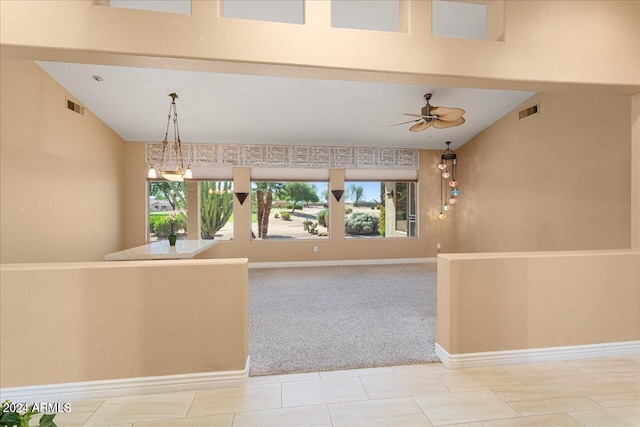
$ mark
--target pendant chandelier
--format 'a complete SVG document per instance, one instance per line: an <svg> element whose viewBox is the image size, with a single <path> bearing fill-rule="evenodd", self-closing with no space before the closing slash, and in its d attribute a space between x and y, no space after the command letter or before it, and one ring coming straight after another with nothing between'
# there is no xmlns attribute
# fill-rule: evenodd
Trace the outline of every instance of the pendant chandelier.
<svg viewBox="0 0 640 427"><path fill-rule="evenodd" d="M167 122L166 130L163 142L163 151L160 165L158 169L162 178L171 181L182 181L193 178L191 169L189 164L185 169L178 123L177 110L175 101L179 96L175 93L168 94L172 99L170 106ZM152 165L148 172L148 178L153 179L157 179L156 169ZM169 142L168 138L171 122L173 122L173 142Z"/></svg>
<svg viewBox="0 0 640 427"><path fill-rule="evenodd" d="M437 166L441 174L441 183L440 188L441 192L440 197L440 212L438 216L439 219L446 219L446 214L456 202L460 192L456 178L457 157L454 151L449 148L451 141L446 141L447 149L441 154L441 161Z"/></svg>

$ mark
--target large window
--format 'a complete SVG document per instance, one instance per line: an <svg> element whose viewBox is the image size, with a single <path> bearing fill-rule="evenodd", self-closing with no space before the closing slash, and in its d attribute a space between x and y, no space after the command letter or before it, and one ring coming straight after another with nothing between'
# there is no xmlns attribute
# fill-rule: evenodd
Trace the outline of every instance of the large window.
<svg viewBox="0 0 640 427"><path fill-rule="evenodd" d="M412 237L417 237L417 216L416 183L411 181L405 182L391 181L387 182L373 181L354 182L345 182L345 236L349 238Z"/></svg>
<svg viewBox="0 0 640 427"><path fill-rule="evenodd" d="M149 242L166 240L171 233L175 234L178 239L186 239L188 227L188 212L198 208L194 201L188 202L188 185L199 186L200 198L200 227L199 234L202 239L233 240L233 191L232 182L225 181L180 182L160 181L149 181L148 217Z"/></svg>
<svg viewBox="0 0 640 427"><path fill-rule="evenodd" d="M328 182L257 182L252 182L252 239L267 240L322 239L329 237Z"/></svg>

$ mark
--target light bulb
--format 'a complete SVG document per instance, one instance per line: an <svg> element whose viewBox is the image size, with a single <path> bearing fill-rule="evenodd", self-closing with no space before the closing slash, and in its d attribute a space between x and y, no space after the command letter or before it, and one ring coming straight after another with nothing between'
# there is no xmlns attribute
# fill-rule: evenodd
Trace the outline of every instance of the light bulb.
<svg viewBox="0 0 640 427"><path fill-rule="evenodd" d="M442 220L446 218L446 215L442 213L441 213L438 215L438 219Z"/></svg>
<svg viewBox="0 0 640 427"><path fill-rule="evenodd" d="M455 197L451 197L453 198L450 198L449 203L451 205L453 205L457 203L457 199Z"/></svg>
<svg viewBox="0 0 640 427"><path fill-rule="evenodd" d="M460 190L456 188L454 189L453 189L451 194L453 195L451 196L458 196L460 194Z"/></svg>
<svg viewBox="0 0 640 427"><path fill-rule="evenodd" d="M449 211L450 207L448 204L444 204L446 205L443 205L442 210L446 212L447 211Z"/></svg>
<svg viewBox="0 0 640 427"><path fill-rule="evenodd" d="M441 170L445 170L447 167L446 163L442 162L440 163L439 163L437 167Z"/></svg>
<svg viewBox="0 0 640 427"><path fill-rule="evenodd" d="M446 171L445 170L442 174L442 178L446 178L445 179L450 177L450 172Z"/></svg>
<svg viewBox="0 0 640 427"><path fill-rule="evenodd" d="M148 174L148 178L151 179L157 179L157 176L155 168L153 166L149 168Z"/></svg>
<svg viewBox="0 0 640 427"><path fill-rule="evenodd" d="M453 180L449 182L449 186L454 187L458 186L457 185L457 181Z"/></svg>
<svg viewBox="0 0 640 427"><path fill-rule="evenodd" d="M190 167L191 166L188 166L185 172L184 177L186 179L191 179L193 178L192 171Z"/></svg>

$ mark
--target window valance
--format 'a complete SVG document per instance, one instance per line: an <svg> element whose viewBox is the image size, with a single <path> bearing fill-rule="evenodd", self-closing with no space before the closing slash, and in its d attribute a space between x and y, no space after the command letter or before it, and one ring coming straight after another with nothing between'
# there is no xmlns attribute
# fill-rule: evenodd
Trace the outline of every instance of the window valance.
<svg viewBox="0 0 640 427"><path fill-rule="evenodd" d="M198 169L216 168L243 167L289 168L300 169L310 168L337 169L376 169L419 170L419 150L402 148L358 147L293 146L273 145L211 144L196 144L182 143L183 154L185 162ZM145 161L147 166L160 164L162 153L162 143L145 143ZM172 152L167 155L172 156Z"/></svg>

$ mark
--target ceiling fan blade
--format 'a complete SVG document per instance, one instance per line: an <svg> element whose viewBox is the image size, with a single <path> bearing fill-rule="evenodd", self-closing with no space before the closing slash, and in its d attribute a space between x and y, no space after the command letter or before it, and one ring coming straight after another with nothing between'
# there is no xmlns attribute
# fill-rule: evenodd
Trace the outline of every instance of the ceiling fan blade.
<svg viewBox="0 0 640 427"><path fill-rule="evenodd" d="M412 120L405 122L395 124L391 125L388 126L390 127L402 125L409 123L414 123L419 121L422 119L415 119L417 120Z"/></svg>
<svg viewBox="0 0 640 427"><path fill-rule="evenodd" d="M442 129L461 125L461 124L465 123L465 118L461 117L456 120L451 121L447 121L437 120L433 123L433 127L438 129Z"/></svg>
<svg viewBox="0 0 640 427"><path fill-rule="evenodd" d="M444 121L454 121L460 118L465 114L465 110L459 108L441 107L433 107L430 109L430 113L438 116L438 119Z"/></svg>
<svg viewBox="0 0 640 427"><path fill-rule="evenodd" d="M423 131L430 127L432 125L432 121L429 121L425 122L419 123L411 127L409 130L413 132L418 132Z"/></svg>

